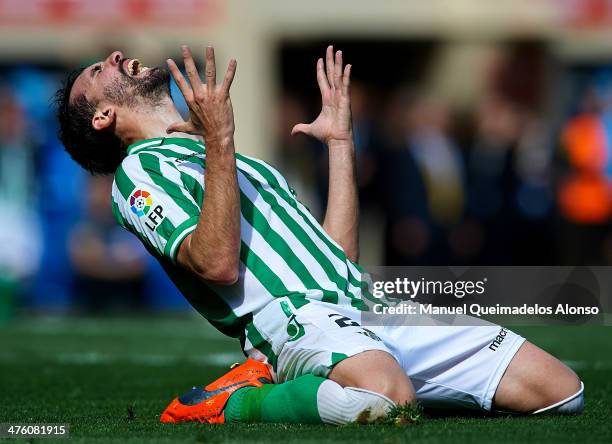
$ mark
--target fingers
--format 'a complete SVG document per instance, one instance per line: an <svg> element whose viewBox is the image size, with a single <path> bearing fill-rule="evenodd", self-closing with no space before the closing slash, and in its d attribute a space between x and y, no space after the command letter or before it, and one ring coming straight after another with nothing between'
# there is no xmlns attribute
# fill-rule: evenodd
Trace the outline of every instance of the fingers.
<svg viewBox="0 0 612 444"><path fill-rule="evenodd" d="M203 88L199 74L194 61L190 50L187 45L182 45L182 52L184 60L184 64L193 92L196 96L200 93Z"/></svg>
<svg viewBox="0 0 612 444"><path fill-rule="evenodd" d="M171 124L167 127L166 132L168 134L175 132L180 132L194 134L198 134L197 128L194 125L191 120L184 122L175 122Z"/></svg>
<svg viewBox="0 0 612 444"><path fill-rule="evenodd" d="M186 100L189 100L195 96L199 96L204 91L204 86L201 81L197 68L193 59L191 51L187 45L182 45L182 50L186 72L189 79L189 84L185 79L174 61L168 58L167 62L168 66L175 80ZM211 45L206 48L206 62L205 75L207 88L206 90L214 93L216 84L216 66L214 49ZM236 60L232 58L225 75L221 89L224 94L228 94L235 75L237 64Z"/></svg>
<svg viewBox="0 0 612 444"><path fill-rule="evenodd" d="M176 64L172 59L168 59L166 62L173 77L178 87L186 101L189 102L193 99L193 93L190 86L186 80L183 76Z"/></svg>
<svg viewBox="0 0 612 444"><path fill-rule="evenodd" d="M323 59L319 58L316 66L317 82L319 86L321 93L323 94L330 90L330 86L325 75Z"/></svg>
<svg viewBox="0 0 612 444"><path fill-rule="evenodd" d="M211 45L206 48L206 83L208 88L214 88L216 84L216 70L214 49Z"/></svg>
<svg viewBox="0 0 612 444"><path fill-rule="evenodd" d="M342 82L342 95L345 96L349 96L350 86L350 75L352 66L349 64L347 64L344 69L344 72Z"/></svg>
<svg viewBox="0 0 612 444"><path fill-rule="evenodd" d="M322 93L324 90L323 86L327 85L329 88L340 91L345 91L345 86L344 81L348 80L346 66L343 68L343 56L342 51L336 51L334 55L333 45L327 46L325 65L325 74L323 70L323 61L321 60L317 62L317 80ZM350 68L348 69L348 75L350 75Z"/></svg>
<svg viewBox="0 0 612 444"><path fill-rule="evenodd" d="M333 46L331 45L327 47L326 54L326 69L327 79L330 86L333 87L334 83L333 84L334 63L333 50Z"/></svg>
<svg viewBox="0 0 612 444"><path fill-rule="evenodd" d="M300 123L301 124L296 124L293 128L291 132L292 137L293 136L300 133L308 135L310 135L311 131L311 126L310 124L306 124Z"/></svg>
<svg viewBox="0 0 612 444"><path fill-rule="evenodd" d="M221 88L222 93L229 96L229 91L233 81L235 74L237 66L237 62L235 59L231 59L228 66Z"/></svg>
<svg viewBox="0 0 612 444"><path fill-rule="evenodd" d="M337 51L335 55L334 74L334 88L338 90L340 90L342 85L341 86L342 74L342 53L341 51Z"/></svg>

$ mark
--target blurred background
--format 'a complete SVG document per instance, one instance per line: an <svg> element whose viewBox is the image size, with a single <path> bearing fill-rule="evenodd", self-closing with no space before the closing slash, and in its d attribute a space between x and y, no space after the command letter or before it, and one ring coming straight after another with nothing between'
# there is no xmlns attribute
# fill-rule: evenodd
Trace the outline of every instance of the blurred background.
<svg viewBox="0 0 612 444"><path fill-rule="evenodd" d="M206 44L215 44L219 67L233 57L238 59L238 73L232 89L238 150L267 160L284 172L301 199L319 217L327 204L327 148L302 136L290 137L293 124L311 121L319 113L320 99L315 77L315 61L330 43L343 50L345 60L353 65L352 97L362 212L362 264L372 265L612 265L612 0L387 0L378 2L347 0L272 1L265 0L0 0L0 319L10 318L15 311L62 313L184 312L188 305L132 235L115 225L109 206L111 178L87 176L69 158L56 138L57 128L51 98L67 71L98 61L116 48L150 66L163 64L167 57L179 58L179 44L187 43L202 56Z"/></svg>

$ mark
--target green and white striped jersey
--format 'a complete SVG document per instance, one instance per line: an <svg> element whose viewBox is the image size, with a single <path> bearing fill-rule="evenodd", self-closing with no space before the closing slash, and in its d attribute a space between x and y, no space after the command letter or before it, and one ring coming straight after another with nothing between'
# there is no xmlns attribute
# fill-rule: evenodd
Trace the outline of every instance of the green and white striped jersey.
<svg viewBox="0 0 612 444"><path fill-rule="evenodd" d="M241 212L241 242L239 279L234 285L222 286L205 283L175 263L180 243L196 228L205 194L204 183L206 157L204 145L193 140L180 138L160 138L141 141L130 146L126 157L116 172L112 192L113 212L119 224L138 236L147 248L160 262L175 284L192 305L218 329L231 336L240 336L253 315L275 298L288 296L298 308L312 299L364 309L361 297L361 269L347 258L342 249L324 230L298 198L278 171L263 161L236 153Z"/></svg>

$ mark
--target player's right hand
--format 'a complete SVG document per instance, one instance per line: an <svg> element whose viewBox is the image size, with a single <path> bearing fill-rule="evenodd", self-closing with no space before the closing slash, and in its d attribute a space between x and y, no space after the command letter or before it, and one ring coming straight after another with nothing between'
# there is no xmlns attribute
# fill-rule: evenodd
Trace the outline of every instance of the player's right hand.
<svg viewBox="0 0 612 444"><path fill-rule="evenodd" d="M184 64L189 81L185 79L172 58L167 60L168 67L184 98L190 110L189 120L172 123L167 129L167 133L180 132L204 136L207 146L213 147L218 144L226 145L229 141L233 146L234 122L233 110L229 92L236 70L237 63L235 59L230 60L222 85L216 85L216 73L214 49L210 46L206 48L206 83L202 84L201 79L188 46L184 45L182 49Z"/></svg>

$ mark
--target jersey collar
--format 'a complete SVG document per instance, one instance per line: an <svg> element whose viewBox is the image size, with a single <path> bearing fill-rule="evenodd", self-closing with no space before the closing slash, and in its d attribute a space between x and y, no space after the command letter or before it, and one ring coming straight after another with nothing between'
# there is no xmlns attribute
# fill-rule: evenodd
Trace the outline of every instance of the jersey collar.
<svg viewBox="0 0 612 444"><path fill-rule="evenodd" d="M185 146L187 144L197 144L203 151L204 145L202 142L191 139L181 138L152 138L139 141L128 146L127 151L128 155L134 154L145 149L149 149L158 147L165 144L176 144Z"/></svg>

